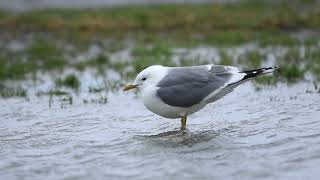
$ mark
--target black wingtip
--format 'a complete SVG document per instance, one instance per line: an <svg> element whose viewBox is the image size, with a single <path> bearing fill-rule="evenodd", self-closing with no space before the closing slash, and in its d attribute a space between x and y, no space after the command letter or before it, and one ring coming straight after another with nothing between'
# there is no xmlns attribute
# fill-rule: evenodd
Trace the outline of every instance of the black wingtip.
<svg viewBox="0 0 320 180"><path fill-rule="evenodd" d="M273 66L272 67L264 68L257 69L244 71L241 73L245 73L246 74L243 79L243 80L246 79L258 76L259 75L264 74L271 73L279 69L277 68L279 67Z"/></svg>
<svg viewBox="0 0 320 180"><path fill-rule="evenodd" d="M277 70L279 68L276 66L271 66L273 67L263 68L266 70L272 69Z"/></svg>

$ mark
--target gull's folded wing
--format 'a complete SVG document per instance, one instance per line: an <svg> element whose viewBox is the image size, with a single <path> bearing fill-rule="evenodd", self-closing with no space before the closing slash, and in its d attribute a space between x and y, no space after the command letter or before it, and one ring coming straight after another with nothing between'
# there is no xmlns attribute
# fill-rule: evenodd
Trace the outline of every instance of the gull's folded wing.
<svg viewBox="0 0 320 180"><path fill-rule="evenodd" d="M239 72L237 68L229 66L215 65L203 65L205 66L183 67L173 67L169 68L168 74L156 85L160 88L157 91L157 95L161 100L167 104L172 106L183 107L189 107L198 104L204 100L209 101L224 88L230 84L234 83L241 80L245 74Z"/></svg>

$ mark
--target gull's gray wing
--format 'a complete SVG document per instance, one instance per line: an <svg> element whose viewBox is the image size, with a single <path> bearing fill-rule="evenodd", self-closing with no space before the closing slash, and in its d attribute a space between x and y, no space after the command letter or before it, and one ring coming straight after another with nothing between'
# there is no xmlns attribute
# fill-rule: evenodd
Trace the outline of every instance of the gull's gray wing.
<svg viewBox="0 0 320 180"><path fill-rule="evenodd" d="M165 103L172 106L183 107L189 107L199 103L211 93L226 86L230 81L235 73L235 68L237 73L239 72L236 68L228 66L210 65L203 66L183 67L173 67L169 68L168 73L157 85L159 88L156 93L159 98Z"/></svg>

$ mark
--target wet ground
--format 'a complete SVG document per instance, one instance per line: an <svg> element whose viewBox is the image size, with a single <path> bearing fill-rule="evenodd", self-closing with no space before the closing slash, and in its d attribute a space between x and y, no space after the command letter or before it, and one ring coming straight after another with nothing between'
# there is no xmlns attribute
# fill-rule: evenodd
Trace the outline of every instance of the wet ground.
<svg viewBox="0 0 320 180"><path fill-rule="evenodd" d="M210 104L197 113L189 117L188 124L188 131L183 132L179 130L180 120L171 120L160 117L148 111L137 96L132 93L115 92L107 94L108 103L83 103L81 99L74 98L71 104L56 97L50 100L47 96L28 98L12 98L0 100L0 167L0 179L143 179L292 179L315 179L319 176L318 165L320 161L320 123L319 119L320 111L320 98L318 90L309 83L298 83L290 86L280 83L274 87L266 86L257 92L251 82L241 86L232 93L215 103Z"/></svg>
<svg viewBox="0 0 320 180"><path fill-rule="evenodd" d="M320 161L320 95L318 70L319 44L287 46L259 46L255 42L231 47L219 47L207 45L198 45L194 47L170 47L165 44L138 47L131 41L111 52L96 44L89 45L87 50L68 55L68 47L61 53L53 46L40 41L28 48L28 43L12 40L7 43L0 44L10 55L21 53L23 59L33 55L37 59L45 58L48 53L67 58L64 65L56 69L42 65L40 60L29 60L34 65L29 65L27 60L19 65L20 56L15 59L18 64L4 64L13 69L9 71L2 71L8 79L1 81L0 120L0 179L136 179L294 179L315 179L319 176L318 165ZM232 64L244 69L257 67L280 66L280 72L243 84L232 93L189 117L187 131L180 131L180 121L166 119L153 114L144 107L138 95L132 92L121 92L122 85L133 79L142 68L159 61L168 65L195 65L211 63L220 64ZM31 67L30 72L18 71L17 67ZM9 78L18 72L22 74L14 80ZM46 47L43 52L39 51L39 47ZM35 72L31 66L37 66Z"/></svg>

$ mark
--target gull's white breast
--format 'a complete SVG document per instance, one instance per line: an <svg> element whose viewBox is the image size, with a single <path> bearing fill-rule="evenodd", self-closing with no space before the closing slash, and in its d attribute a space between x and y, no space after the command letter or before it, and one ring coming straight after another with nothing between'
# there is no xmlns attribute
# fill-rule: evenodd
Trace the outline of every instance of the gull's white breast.
<svg viewBox="0 0 320 180"><path fill-rule="evenodd" d="M159 87L151 86L151 85L142 89L141 94L144 105L151 111L163 117L168 118L181 118L182 116L186 116L191 114L199 110L204 107L207 104L203 102L190 107L181 107L171 106L167 104L165 104L157 95L156 97L156 92Z"/></svg>

